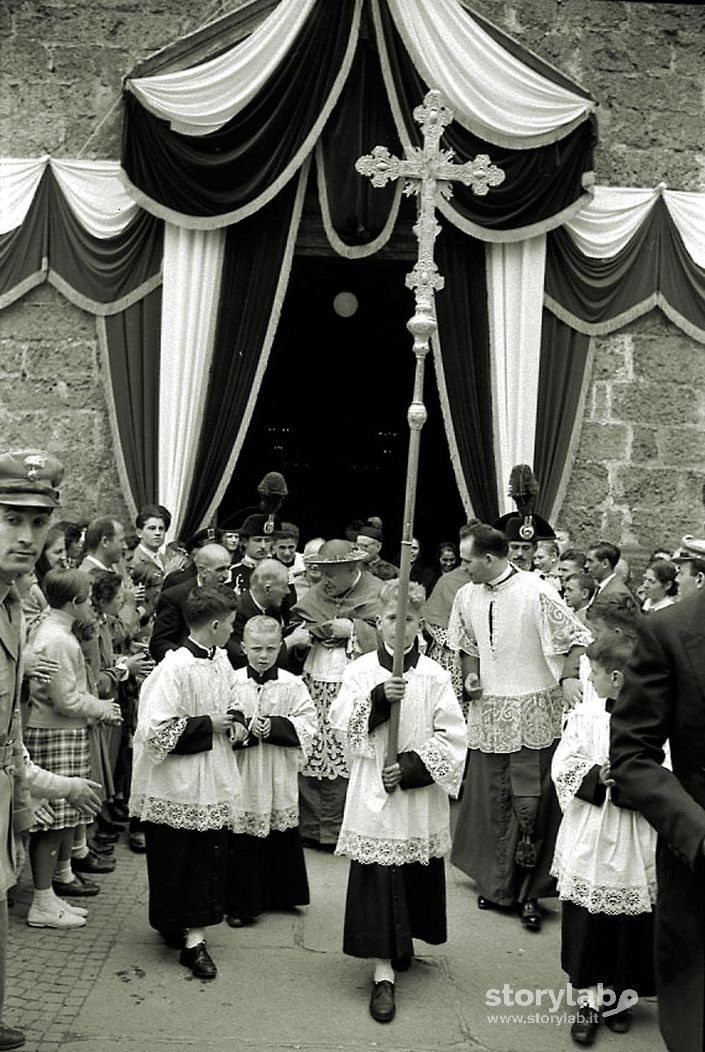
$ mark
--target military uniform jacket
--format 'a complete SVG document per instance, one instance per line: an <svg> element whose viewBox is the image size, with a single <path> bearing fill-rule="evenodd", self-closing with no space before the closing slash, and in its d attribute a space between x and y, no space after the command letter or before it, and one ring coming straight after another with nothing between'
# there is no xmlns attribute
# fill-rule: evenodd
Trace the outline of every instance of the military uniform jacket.
<svg viewBox="0 0 705 1052"><path fill-rule="evenodd" d="M21 606L19 598L13 587L0 608L0 897L15 883L13 824L22 825L21 815L30 805L24 772L24 761L19 706L21 682Z"/></svg>

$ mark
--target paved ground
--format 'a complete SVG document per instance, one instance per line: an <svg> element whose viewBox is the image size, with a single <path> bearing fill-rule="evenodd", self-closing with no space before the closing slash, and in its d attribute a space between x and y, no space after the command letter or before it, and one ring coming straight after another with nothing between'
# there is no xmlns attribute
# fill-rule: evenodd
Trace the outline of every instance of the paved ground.
<svg viewBox="0 0 705 1052"><path fill-rule="evenodd" d="M101 895L87 902L91 912L86 928L67 932L29 929L24 922L32 890L24 876L11 915L6 1022L25 1028L28 1052L162 1052L193 1049L252 1052L297 1049L324 1052L381 1049L426 1052L465 1050L469 1052L546 1052L573 1047L562 1012L551 1012L545 993L539 1023L533 1020L539 1008L486 1005L487 991L509 985L524 1000L538 988L559 993L566 988L559 964L559 917L555 903L545 903L550 911L540 935L525 933L516 918L477 911L471 882L453 868L448 871L449 942L441 948L418 947L421 955L410 971L397 980L397 1019L387 1027L374 1023L367 1014L370 978L367 964L344 957L340 951L346 861L307 850L313 905L297 913L269 914L250 929L232 930L223 924L211 930L209 945L220 975L212 984L196 981L152 932L145 921L147 892L144 859L118 844L116 871L101 878ZM595 1046L609 1052L663 1052L653 1002L637 1005L632 1032L621 1037L602 1028Z"/></svg>

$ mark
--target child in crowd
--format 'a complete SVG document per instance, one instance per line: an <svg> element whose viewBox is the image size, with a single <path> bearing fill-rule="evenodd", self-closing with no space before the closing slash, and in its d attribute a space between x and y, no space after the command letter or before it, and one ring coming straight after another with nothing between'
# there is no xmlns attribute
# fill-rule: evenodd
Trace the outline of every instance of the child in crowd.
<svg viewBox="0 0 705 1052"><path fill-rule="evenodd" d="M405 634L404 676L392 676L392 654L396 632L398 581L391 581L382 586L377 624L381 639L377 650L355 660L344 672L341 689L330 710L330 723L346 740L351 772L342 826L336 853L351 858L346 903L343 952L375 961L370 1013L377 1022L390 1022L395 1014L395 971L406 971L412 962L414 937L436 945L447 941L444 856L450 847L449 797L458 795L466 756L465 723L447 671L418 652L417 640L425 594L423 587L410 582ZM386 758L391 704L400 704L398 754L392 764Z"/></svg>
<svg viewBox="0 0 705 1052"><path fill-rule="evenodd" d="M168 653L143 684L134 747L134 759L130 811L144 822L149 888L149 921L170 946L181 949L180 962L201 979L214 979L218 971L207 950L204 928L223 920L226 879L228 831L239 812L239 770L230 742L246 738L244 719L232 712L234 673L224 648L233 628L237 600L232 590L219 586L194 587L182 608L190 634L182 646Z"/></svg>
<svg viewBox="0 0 705 1052"><path fill-rule="evenodd" d="M617 1034L628 1031L630 1023L629 1009L638 996L653 996L655 989L653 967L653 907L656 891L655 853L656 833L644 818L635 811L614 784L609 771L610 713L623 684L623 672L633 647L632 633L598 624L598 639L589 646L586 653L596 699L581 702L570 713L552 761L552 774L563 813L552 869L562 903L562 935L561 964L578 993L578 1008L571 1029L572 1040L581 1045L592 1045L600 1022L599 988L611 988L612 994L602 1007L602 1021Z"/></svg>
<svg viewBox="0 0 705 1052"><path fill-rule="evenodd" d="M315 708L306 687L299 678L275 665L282 641L282 628L278 621L269 616L253 616L245 625L242 647L249 664L235 672L234 706L245 715L249 737L236 749L241 783L241 806L230 839L230 861L226 899L226 921L232 927L240 927L253 922L256 916L270 908L289 908L308 904L310 900L304 854L299 831L298 773L309 752L317 724Z"/></svg>

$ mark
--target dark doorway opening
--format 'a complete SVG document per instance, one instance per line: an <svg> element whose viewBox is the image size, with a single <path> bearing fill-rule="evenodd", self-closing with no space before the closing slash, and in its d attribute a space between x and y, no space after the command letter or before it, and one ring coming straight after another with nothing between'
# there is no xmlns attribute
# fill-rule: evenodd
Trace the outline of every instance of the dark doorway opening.
<svg viewBox="0 0 705 1052"><path fill-rule="evenodd" d="M281 471L290 491L282 509L283 518L300 526L302 543L314 536L340 537L349 521L378 514L385 524L384 555L395 560L401 535L408 440L406 414L413 390L414 360L406 324L414 309L413 296L403 283L410 263L370 259L351 261L338 258L296 257L276 337L249 431L219 512L221 522L238 509L257 504L256 486L268 470ZM450 460L430 355L427 361L424 399L429 417L422 431L419 478L414 531L423 547L429 562L439 541L456 538L464 516Z"/></svg>

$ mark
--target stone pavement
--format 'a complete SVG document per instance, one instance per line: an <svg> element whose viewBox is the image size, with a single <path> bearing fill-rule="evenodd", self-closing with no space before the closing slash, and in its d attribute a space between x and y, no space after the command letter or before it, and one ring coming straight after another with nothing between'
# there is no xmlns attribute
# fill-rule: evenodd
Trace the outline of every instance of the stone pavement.
<svg viewBox="0 0 705 1052"><path fill-rule="evenodd" d="M562 1010L552 1013L545 993L541 1007L487 1006L487 991L508 985L524 1002L537 988L560 993L566 987L559 963L560 926L556 903L545 902L549 911L541 934L525 933L516 917L477 911L471 882L452 867L448 869L449 942L443 947L417 946L420 955L410 971L397 979L397 1020L384 1027L367 1015L370 975L367 963L344 957L340 950L347 862L332 856L306 850L313 904L300 912L268 914L250 929L231 930L224 924L210 930L209 946L220 972L214 983L196 981L149 928L146 919L147 890L144 857L131 854L123 843L117 845L118 867L101 879L101 895L85 901L91 913L86 928L65 932L27 928L24 921L32 891L25 872L10 912L9 976L5 1021L26 1029L26 1052L168 1052L188 1049L255 1052L298 1049L322 1052L381 1049L427 1052L466 1050L473 1052L548 1052L573 1048ZM631 1033L616 1036L603 1027L595 1044L606 1052L662 1052L654 1003L638 1004Z"/></svg>

